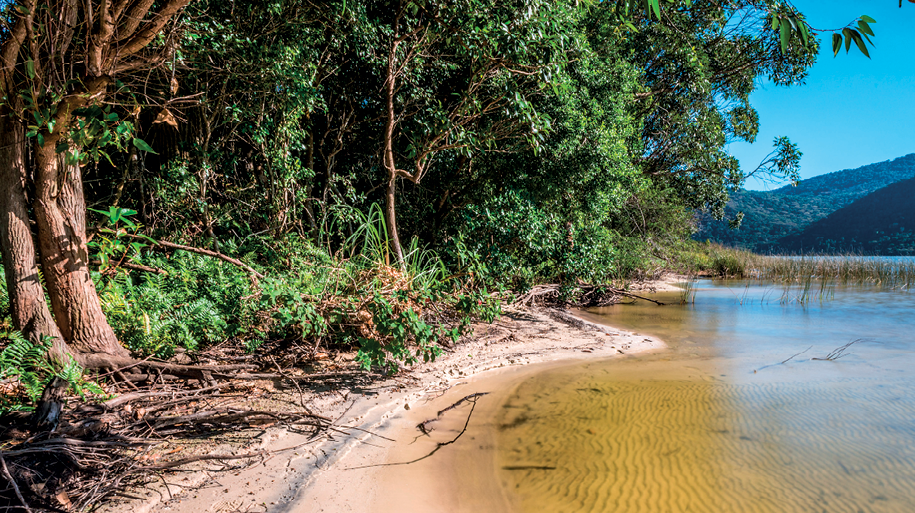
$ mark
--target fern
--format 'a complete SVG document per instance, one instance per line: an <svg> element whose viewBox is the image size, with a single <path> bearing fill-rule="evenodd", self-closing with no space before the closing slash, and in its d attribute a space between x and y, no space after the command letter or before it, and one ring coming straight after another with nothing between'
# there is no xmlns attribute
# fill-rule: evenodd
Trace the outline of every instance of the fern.
<svg viewBox="0 0 915 513"><path fill-rule="evenodd" d="M9 344L0 354L0 380L4 380L21 385L30 400L34 402L40 397L45 385L53 376L53 370L47 362L45 356L50 348L52 339L45 337L39 344L34 344L25 338L17 331L13 331L4 334L3 338L9 339ZM0 409L22 409L17 407L11 408L6 404L0 404ZM7 402L5 397L3 403Z"/></svg>
<svg viewBox="0 0 915 513"><path fill-rule="evenodd" d="M7 393L0 394L0 414L15 410L30 410L42 394L48 383L56 377L60 377L69 383L71 389L84 399L92 395L105 396L104 390L96 383L84 380L83 369L71 356L63 367L57 368L46 358L53 342L53 337L43 337L39 343L33 343L24 337L17 330L0 334L0 339L5 339L9 342L0 354L0 380L5 386Z"/></svg>

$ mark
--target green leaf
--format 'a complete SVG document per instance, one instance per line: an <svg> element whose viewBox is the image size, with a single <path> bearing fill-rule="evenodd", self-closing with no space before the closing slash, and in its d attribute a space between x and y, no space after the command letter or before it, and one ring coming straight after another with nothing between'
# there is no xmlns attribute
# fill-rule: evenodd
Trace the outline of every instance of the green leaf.
<svg viewBox="0 0 915 513"><path fill-rule="evenodd" d="M867 50L866 45L858 32L852 30L852 36L854 41L858 47L861 52L868 58L870 58L869 54Z"/></svg>
<svg viewBox="0 0 915 513"><path fill-rule="evenodd" d="M802 22L799 25L799 31L801 35L803 42L805 46L808 44L809 38L809 32L806 23Z"/></svg>
<svg viewBox="0 0 915 513"><path fill-rule="evenodd" d="M833 46L834 56L836 56L840 50L841 49L842 41L842 37L841 35L837 33L833 33Z"/></svg>
<svg viewBox="0 0 915 513"><path fill-rule="evenodd" d="M41 133L37 133L39 134L36 134L36 139L39 145L39 147L41 147L43 148L45 141L43 136Z"/></svg>
<svg viewBox="0 0 915 513"><path fill-rule="evenodd" d="M863 21L867 23L876 23L876 20L866 15L863 15L859 18ZM900 5L901 7L901 3L900 1Z"/></svg>
<svg viewBox="0 0 915 513"><path fill-rule="evenodd" d="M133 144L138 150L149 152L147 153L157 154L146 142L138 138L133 138Z"/></svg>
<svg viewBox="0 0 915 513"><path fill-rule="evenodd" d="M658 20L660 20L661 16L659 1L661 0L649 0L649 5L651 9L654 13Z"/></svg>
<svg viewBox="0 0 915 513"><path fill-rule="evenodd" d="M784 54L787 50L788 42L791 32L791 26L789 21L783 18L780 23L780 34L779 32L780 40L781 52Z"/></svg>
<svg viewBox="0 0 915 513"><path fill-rule="evenodd" d="M850 50L850 46L853 38L851 34L852 30L848 28L844 28L842 31L845 37L845 44L846 54Z"/></svg>
<svg viewBox="0 0 915 513"><path fill-rule="evenodd" d="M30 79L34 79L35 77L35 69L33 60L30 57L25 63L26 71L29 78Z"/></svg>
<svg viewBox="0 0 915 513"><path fill-rule="evenodd" d="M862 21L858 22L859 31L862 33L873 36L875 35L866 22Z"/></svg>

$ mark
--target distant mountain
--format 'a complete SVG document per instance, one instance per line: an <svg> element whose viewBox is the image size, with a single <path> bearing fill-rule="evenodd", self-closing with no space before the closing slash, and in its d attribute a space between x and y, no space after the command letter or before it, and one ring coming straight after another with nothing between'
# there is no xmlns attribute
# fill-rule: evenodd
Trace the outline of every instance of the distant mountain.
<svg viewBox="0 0 915 513"><path fill-rule="evenodd" d="M745 215L741 228L737 230L731 230L726 221L716 221L705 215L699 216L699 230L693 237L698 240L707 240L764 253L773 252L783 252L779 241L799 234L811 224L871 193L894 183L915 177L915 153L893 160L872 164L855 169L839 171L814 177L800 182L797 187L787 186L771 191L751 191L743 190L733 193L726 209L727 216L732 217L741 210Z"/></svg>
<svg viewBox="0 0 915 513"><path fill-rule="evenodd" d="M788 253L844 253L849 252L882 255L915 255L915 179L908 179L882 188L846 206L811 224L798 234L791 235L779 241L778 246Z"/></svg>

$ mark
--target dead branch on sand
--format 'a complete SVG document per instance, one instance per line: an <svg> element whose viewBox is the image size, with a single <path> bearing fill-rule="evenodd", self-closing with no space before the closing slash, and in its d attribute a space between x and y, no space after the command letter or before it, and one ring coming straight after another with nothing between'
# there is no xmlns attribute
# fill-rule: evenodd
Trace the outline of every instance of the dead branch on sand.
<svg viewBox="0 0 915 513"><path fill-rule="evenodd" d="M598 307L618 303L622 297L647 301L662 307L665 303L642 296L605 284L593 285L579 282L575 287L579 292L577 300L570 303L580 307ZM530 306L539 303L559 303L561 284L556 284L536 285L529 291L515 300L511 305Z"/></svg>

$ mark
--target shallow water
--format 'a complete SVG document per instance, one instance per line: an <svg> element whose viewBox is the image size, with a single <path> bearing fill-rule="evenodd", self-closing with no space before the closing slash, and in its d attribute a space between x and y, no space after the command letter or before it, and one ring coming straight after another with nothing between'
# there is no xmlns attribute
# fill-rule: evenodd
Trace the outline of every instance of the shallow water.
<svg viewBox="0 0 915 513"><path fill-rule="evenodd" d="M904 292L837 288L831 301L781 304L782 289L735 282L727 284L700 282L695 304L658 307L647 303L615 306L583 313L591 319L664 339L672 349L651 357L558 367L532 375L516 384L507 398L483 424L495 431L495 473L509 502L517 511L594 512L788 512L792 511L915 512L915 295ZM834 350L854 340L838 360L823 360ZM677 293L659 296L673 301Z"/></svg>

